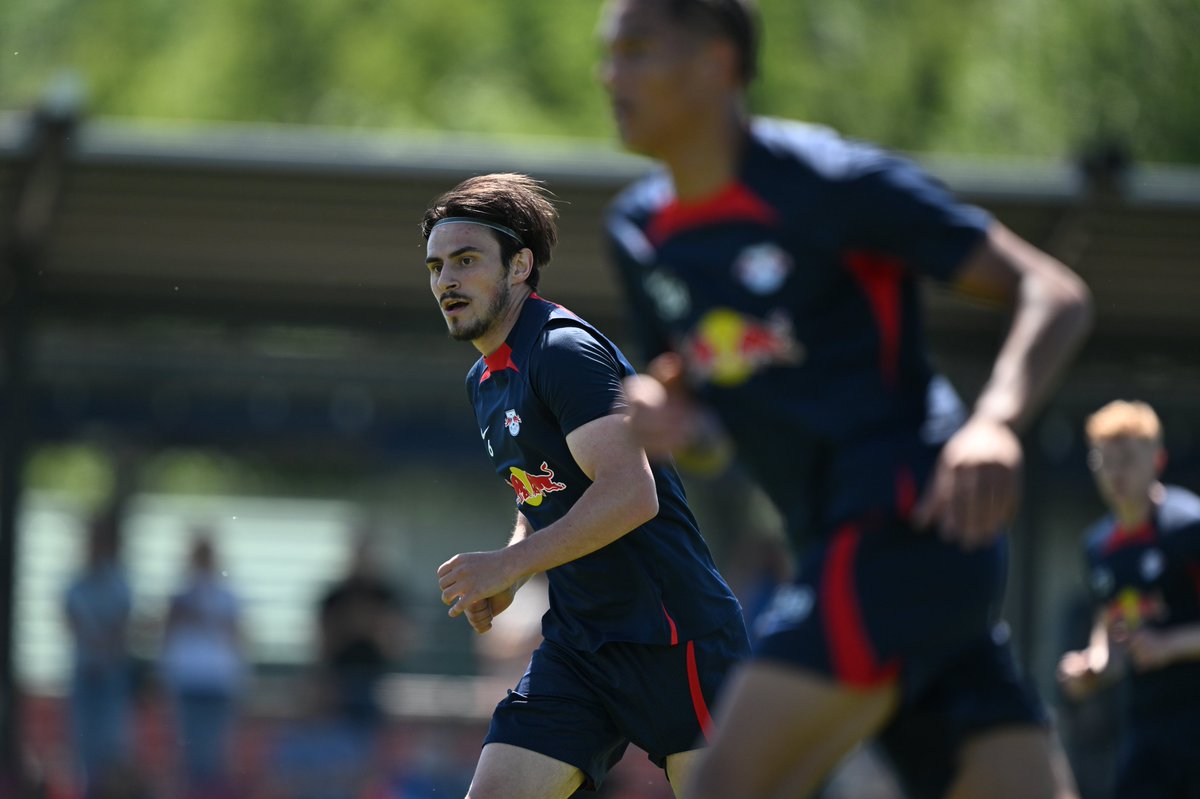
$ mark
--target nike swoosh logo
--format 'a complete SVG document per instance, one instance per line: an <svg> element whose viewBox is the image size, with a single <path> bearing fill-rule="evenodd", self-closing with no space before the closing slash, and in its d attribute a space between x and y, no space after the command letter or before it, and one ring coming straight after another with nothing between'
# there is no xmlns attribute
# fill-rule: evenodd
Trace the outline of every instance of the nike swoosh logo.
<svg viewBox="0 0 1200 799"><path fill-rule="evenodd" d="M490 430L490 426L487 427L481 430L481 439L485 439L487 434L488 430Z"/></svg>

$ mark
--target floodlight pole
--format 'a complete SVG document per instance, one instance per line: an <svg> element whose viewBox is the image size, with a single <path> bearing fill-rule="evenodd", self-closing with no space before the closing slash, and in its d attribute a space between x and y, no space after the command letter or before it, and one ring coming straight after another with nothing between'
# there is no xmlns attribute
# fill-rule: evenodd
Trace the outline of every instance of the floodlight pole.
<svg viewBox="0 0 1200 799"><path fill-rule="evenodd" d="M9 788L20 786L23 776L17 685L14 676L14 623L15 569L23 472L30 438L30 402L32 367L31 342L38 273L48 242L67 169L67 153L79 118L77 96L69 84L62 84L32 113L27 138L16 155L12 195L4 206L8 213L4 221L4 249L0 262L0 314L3 318L2 341L3 420L0 424L0 776Z"/></svg>

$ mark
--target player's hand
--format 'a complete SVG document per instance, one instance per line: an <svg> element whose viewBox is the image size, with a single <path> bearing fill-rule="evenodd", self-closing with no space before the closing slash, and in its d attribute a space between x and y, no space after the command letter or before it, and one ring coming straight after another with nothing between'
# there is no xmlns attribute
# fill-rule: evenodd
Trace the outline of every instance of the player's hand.
<svg viewBox="0 0 1200 799"><path fill-rule="evenodd" d="M700 431L701 412L686 386L682 358L674 353L666 353L651 361L645 373L628 378L623 382L632 429L639 443L651 458L664 458L692 444Z"/></svg>
<svg viewBox="0 0 1200 799"><path fill-rule="evenodd" d="M513 587L521 576L513 572L508 548L486 552L460 553L441 565L437 572L443 603L450 606L449 616L454 617L461 615L481 601L490 599Z"/></svg>
<svg viewBox="0 0 1200 799"><path fill-rule="evenodd" d="M1090 650L1066 652L1059 661L1057 672L1057 680L1064 694L1072 700L1081 700L1093 693L1097 686L1100 673L1104 668L1098 668Z"/></svg>
<svg viewBox="0 0 1200 799"><path fill-rule="evenodd" d="M1141 628L1131 636L1128 643L1128 649L1131 661L1137 670L1146 671L1158 669L1168 665L1174 660L1175 654L1170 634L1163 631Z"/></svg>
<svg viewBox="0 0 1200 799"><path fill-rule="evenodd" d="M492 627L492 620L509 607L513 602L516 591L515 586L511 586L500 593L488 598L477 601L466 609L465 615L470 626L479 634L487 633Z"/></svg>
<svg viewBox="0 0 1200 799"><path fill-rule="evenodd" d="M1001 534L1014 518L1018 504L1023 453L1019 440L1008 426L989 419L972 417L944 446L929 485L913 512L912 521L917 528L935 528L944 540L958 542L965 548L970 549L988 544Z"/></svg>

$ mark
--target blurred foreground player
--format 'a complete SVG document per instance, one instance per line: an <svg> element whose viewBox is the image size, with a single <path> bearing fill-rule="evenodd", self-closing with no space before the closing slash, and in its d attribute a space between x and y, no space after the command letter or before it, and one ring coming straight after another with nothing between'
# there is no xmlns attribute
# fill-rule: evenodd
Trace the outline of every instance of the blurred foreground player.
<svg viewBox="0 0 1200 799"><path fill-rule="evenodd" d="M669 467L651 466L633 434L623 406L622 381L634 373L624 357L600 332L574 314L534 293L556 241L556 212L536 182L522 175L502 174L471 178L436 200L422 219L431 287L453 338L470 342L483 354L465 380L482 440L500 478L515 492L516 522L507 548L455 555L437 570L443 601L482 634L511 603L518 588L535 573L547 572L550 608L543 618L543 639L521 681L496 708L469 793L472 799L561 799L582 785L597 786L631 741L649 753L679 793L710 720L708 708L731 664L749 654L740 606L717 571L685 500L678 477Z"/></svg>
<svg viewBox="0 0 1200 799"><path fill-rule="evenodd" d="M1200 497L1184 489L1158 482L1166 461L1160 421L1151 407L1143 402L1114 401L1093 414L1086 423L1090 462L1100 494L1111 512L1088 530L1085 547L1088 582L1098 609L1090 643L1085 650L1065 653L1059 665L1059 680L1067 696L1080 700L1111 680L1129 678L1123 747L1118 768L1115 795L1121 799L1200 799Z"/></svg>
<svg viewBox="0 0 1200 799"><path fill-rule="evenodd" d="M611 0L600 23L607 53L600 72L624 144L666 166L625 191L615 202L607 228L651 361L650 375L627 382L631 414L641 441L652 455L705 446L723 432L781 511L800 553L798 577L765 612L755 658L722 693L714 739L685 795L698 799L808 796L860 741L879 736L911 796L1048 798L1073 791L1065 765L1057 775L1043 707L1018 673L997 615L1006 575L1006 529L1017 506L1022 450L1018 437L1085 334L1091 314L1087 289L1069 269L1022 240L977 208L962 205L911 162L819 127L748 116L744 90L754 75L758 20L745 0ZM927 361L916 283L923 273L976 297L1010 304L1014 317L989 379L971 413Z"/></svg>

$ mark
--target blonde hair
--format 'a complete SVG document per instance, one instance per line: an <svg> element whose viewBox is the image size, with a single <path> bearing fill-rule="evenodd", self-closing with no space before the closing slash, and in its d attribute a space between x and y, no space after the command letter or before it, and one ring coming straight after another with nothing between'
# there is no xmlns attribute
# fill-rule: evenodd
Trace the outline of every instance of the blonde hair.
<svg viewBox="0 0 1200 799"><path fill-rule="evenodd" d="M1107 404L1090 416L1086 423L1086 434L1090 443L1094 444L1119 438L1133 438L1151 441L1161 446L1163 439L1162 426L1158 416L1150 405L1142 401L1115 400Z"/></svg>

